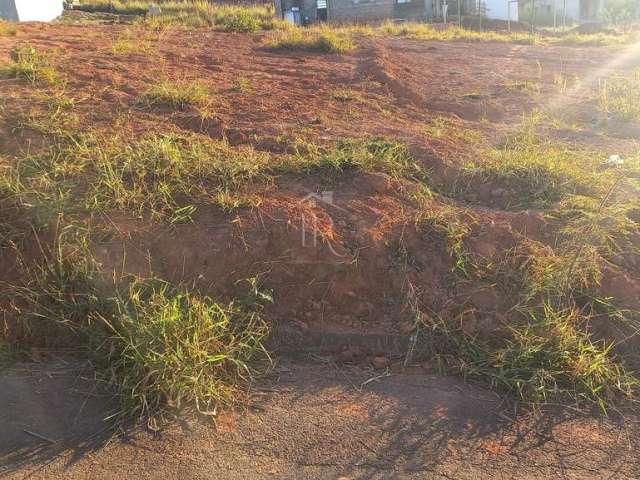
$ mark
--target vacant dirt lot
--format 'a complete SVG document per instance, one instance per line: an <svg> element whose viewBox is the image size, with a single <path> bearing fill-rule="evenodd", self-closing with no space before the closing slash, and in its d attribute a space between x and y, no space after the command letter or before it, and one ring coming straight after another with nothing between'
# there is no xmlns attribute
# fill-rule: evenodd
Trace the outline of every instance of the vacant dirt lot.
<svg viewBox="0 0 640 480"><path fill-rule="evenodd" d="M598 167L614 154L628 159L640 151L640 125L602 111L593 93L606 77L630 73L640 65L637 48L624 49L526 46L504 43L448 43L362 37L355 53L340 55L268 51L259 36L179 29L156 32L123 25L26 25L13 37L0 37L0 66L17 46L31 46L46 54L62 79L63 96L73 98L72 111L66 111L50 90L13 77L0 79L0 166L4 168L76 134L89 132L97 137L116 136L124 143L151 133L199 134L265 155L272 163L347 139L375 137L403 143L429 180L428 203L438 212L455 210L456 218L438 217L427 232L414 228L420 208L412 199L424 194L416 184L382 171L350 171L339 177L286 172L242 191L254 200L248 208L226 208L202 202L187 222L169 222L115 207L83 219L96 230L90 247L104 271L157 276L218 298L233 298L244 287L241 281L259 275L273 291L274 301L264 312L274 330L269 347L283 359L268 378L258 383L245 410L220 413L216 426L184 422L158 434L134 433L105 444L101 419L111 407L89 381L79 380L77 364L59 360L0 372L1 449L3 478L330 478L637 478L639 438L634 410L626 405L608 418L564 406L533 414L481 386L434 374L441 366L427 348L410 363L408 353L418 335L411 310L419 303L426 317L454 318L469 337L498 338L521 319L523 286L500 269L490 270L496 276L474 277L469 264L506 265L523 254L534 260L564 245L563 219L546 205L520 202L518 190L501 177L464 177L485 162L484 151L506 147L513 132L534 123L536 137L590 153ZM591 294L613 300L624 312L640 310L640 235L636 226L625 239L631 246L604 260ZM144 102L144 93L159 80L205 82L212 94L206 113L189 105L178 108ZM51 231L26 236L22 259L7 241L0 252L1 281L19 280L24 259L38 259L38 247L51 241L57 216L42 221ZM629 333L599 315L589 326L598 338L618 341ZM66 189L87 190L70 168L59 165ZM12 339L22 335L7 312L3 335ZM637 363L637 346L627 341L619 349ZM603 197L628 200L638 193L629 188ZM462 219L464 254L451 227ZM54 342L34 343L33 357ZM304 226L313 218L313 236Z"/></svg>

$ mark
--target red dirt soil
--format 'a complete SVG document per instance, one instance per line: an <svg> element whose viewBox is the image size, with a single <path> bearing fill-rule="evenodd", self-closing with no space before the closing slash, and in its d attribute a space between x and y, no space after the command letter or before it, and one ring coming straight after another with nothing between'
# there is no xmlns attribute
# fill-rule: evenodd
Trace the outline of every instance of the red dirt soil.
<svg viewBox="0 0 640 480"><path fill-rule="evenodd" d="M449 43L386 39L360 39L360 48L351 54L274 53L264 49L258 36L199 31L168 30L155 39L135 38L147 49L135 53L113 54L112 43L134 27L22 24L16 37L0 37L0 61L7 59L13 46L28 44L48 53L67 82L66 94L75 98L79 124L108 134L116 129L136 137L146 132L193 131L281 156L297 136L322 144L345 138L375 136L406 143L437 185L447 185L464 162L478 160L464 138L434 137L427 128L435 118L445 117L461 129L478 130L493 144L499 144L527 113L558 100L555 78L558 73L591 83L615 70L630 70L640 64L639 58L606 69L613 51L602 48L537 47L497 43ZM93 246L104 269L156 275L175 283L186 283L214 296L231 297L244 287L237 282L260 273L277 300L265 313L291 343L308 352L314 342L334 333L332 348L363 358L402 351L387 338L407 332L406 288L412 284L426 309L461 318L468 333L494 333L508 323L514 299L504 295L492 284L454 282L451 256L442 237L418 232L411 222L416 208L406 203L406 191L414 187L383 174L353 173L335 182L313 176L298 178L281 177L261 192L261 206L229 214L212 207L199 207L193 223L182 225L156 223L114 212L97 220L111 227L111 237ZM461 419L469 409L472 419L496 427L500 422L498 413L482 415L488 393L449 379L431 380L415 388L374 382L370 394L357 395L342 377L295 365L291 388L268 402L268 416L250 415L218 424L227 434L202 443L180 433L172 433L157 453L158 444L140 439L144 453L122 445L102 451L94 464L89 456L68 471L58 464L40 474L51 479L61 471L74 478L116 478L131 475L168 478L188 470L194 478L211 478L211 457L232 471L226 478L243 478L243 471L288 478L367 478L395 478L397 471L383 467L401 458L403 476L422 478L430 472L449 479L520 475L519 461L528 465L527 479L559 474L569 478L637 474L637 457L625 450L626 464L611 461L611 451L627 444L620 429L588 420L533 430L537 420L531 419L474 438ZM553 246L557 227L537 211L504 211L489 186L479 186L477 202L467 203L435 196L434 205L452 204L466 209L472 233L464 243L473 255L493 260L525 239ZM0 162L47 144L47 139L35 132L14 129L17 119L39 106L34 89L24 81L0 79ZM639 141L634 125L614 123L596 112L588 95L576 91L570 105L559 105L594 126L594 134L555 130L548 133L609 154L636 153ZM155 80L162 79L202 79L215 90L215 117L203 122L193 109L175 110L145 106L138 98ZM640 308L639 266L621 262L604 270L602 293L617 295L627 308ZM437 414L451 406L453 420L426 443L416 428L427 429L438 422ZM396 269L392 246L401 240L410 254L409 272ZM302 219L318 218L322 236L314 247L312 236L302 241ZM0 250L4 281L16 276L15 259L8 249ZM306 203L307 194L332 190L334 205ZM335 91L353 89L363 100L343 102L332 97ZM530 95L513 85L536 81L542 94ZM271 458L264 460L259 441L266 435ZM356 334L365 353L347 349ZM367 446L382 435L385 453ZM317 419L326 406L331 413L312 425L305 418ZM378 430L363 427L373 417L379 419ZM240 78L252 86L249 92L236 88ZM408 374L400 379L407 384L415 380ZM259 444L240 445L245 437ZM165 461L159 472L151 467Z"/></svg>
<svg viewBox="0 0 640 480"><path fill-rule="evenodd" d="M495 43L449 43L383 39L362 39L358 51L348 55L267 52L256 37L203 31L168 30L156 38L141 41L140 53L113 54L113 42L134 32L130 27L27 24L14 37L0 38L0 58L7 58L13 45L32 45L49 54L65 79L67 95L76 98L80 124L109 133L114 127L136 136L148 131L195 131L278 154L287 150L287 141L298 136L321 143L352 136L376 136L404 142L428 169L434 184L450 182L459 165L474 155L463 138L436 138L426 128L434 118L443 116L461 127L478 130L497 143L527 113L558 94L554 79L558 73L595 82L590 73L607 62L612 53L602 48L537 47ZM443 241L422 236L411 227L412 207L407 205L402 190L410 187L381 174L354 174L334 184L315 177L291 180L282 177L264 193L262 207L229 215L203 206L192 224L173 226L150 223L115 213L102 220L113 227L112 239L96 247L96 254L107 268L120 268L126 256L125 271L158 275L176 283L187 282L215 295L232 296L239 280L262 273L278 298L269 314L274 321L320 329L397 333L405 315L399 307L408 276L393 269L388 247L402 237L415 263L408 278L422 292L427 308L458 314L471 308L481 318L470 325L511 308L510 299L500 297L490 285L452 285L451 260ZM476 218L467 246L473 253L490 260L526 237L552 245L555 231L536 211L511 212L498 210L492 185L477 186L479 205L460 204ZM215 118L202 121L192 109L175 111L143 105L138 98L152 82L164 77L172 79L196 78L208 82L215 91ZM33 109L33 88L21 80L1 80L4 125L0 122L0 152L6 156L46 143L39 134L13 130L16 119ZM602 284L605 290L634 292L622 296L626 307L638 307L637 278L613 266ZM589 137L590 146L624 155L637 150L637 138L615 138L602 134ZM301 222L311 212L327 226L316 248L302 243ZM336 207L299 205L310 192L333 191ZM346 89L354 90L364 100L353 102L336 101L331 94ZM511 85L535 80L543 94L531 96ZM598 120L587 99L578 92L573 101ZM235 89L239 78L251 84L250 92Z"/></svg>

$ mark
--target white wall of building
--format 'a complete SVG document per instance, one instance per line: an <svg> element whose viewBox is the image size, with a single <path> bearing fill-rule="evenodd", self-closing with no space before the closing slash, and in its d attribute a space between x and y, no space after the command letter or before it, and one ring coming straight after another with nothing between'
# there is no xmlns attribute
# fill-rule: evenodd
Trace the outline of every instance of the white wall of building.
<svg viewBox="0 0 640 480"><path fill-rule="evenodd" d="M510 18L513 22L518 20L518 3L514 2L509 4L508 0L485 0L484 3L486 17L490 19L503 20L509 20L509 8L510 10Z"/></svg>
<svg viewBox="0 0 640 480"><path fill-rule="evenodd" d="M40 21L47 22L53 20L62 14L63 10L63 0L0 0L0 15L7 20L16 21Z"/></svg>

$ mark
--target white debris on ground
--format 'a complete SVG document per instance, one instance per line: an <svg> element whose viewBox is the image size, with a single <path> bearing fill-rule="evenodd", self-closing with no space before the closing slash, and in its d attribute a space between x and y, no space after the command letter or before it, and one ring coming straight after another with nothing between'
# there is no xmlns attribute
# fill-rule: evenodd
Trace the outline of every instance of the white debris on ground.
<svg viewBox="0 0 640 480"><path fill-rule="evenodd" d="M608 166L619 166L624 164L624 159L619 155L611 155L608 159L604 161L604 164Z"/></svg>

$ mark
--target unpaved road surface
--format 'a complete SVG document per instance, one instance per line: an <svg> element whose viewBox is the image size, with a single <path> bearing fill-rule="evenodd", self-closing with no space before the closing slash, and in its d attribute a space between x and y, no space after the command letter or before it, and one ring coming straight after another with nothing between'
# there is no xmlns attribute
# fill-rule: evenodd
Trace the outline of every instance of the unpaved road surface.
<svg viewBox="0 0 640 480"><path fill-rule="evenodd" d="M306 479L434 478L461 479L494 478L638 478L640 471L637 428L630 418L616 422L564 413L518 416L493 393L452 378L420 374L393 374L374 379L381 373L361 368L340 367L317 360L309 363L279 363L271 377L256 387L254 398L246 410L220 413L216 426L200 421L182 421L157 434L140 432L106 442L106 436L94 435L104 427L100 420L109 407L86 381L77 380L77 371L65 364L24 366L3 373L0 382L2 470L0 478L77 479L194 479L293 478ZM23 431L26 430L58 442L52 445Z"/></svg>

